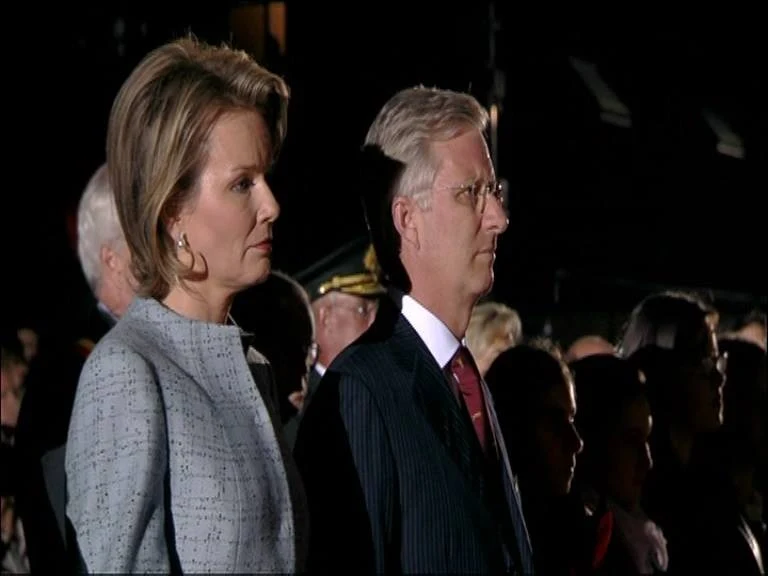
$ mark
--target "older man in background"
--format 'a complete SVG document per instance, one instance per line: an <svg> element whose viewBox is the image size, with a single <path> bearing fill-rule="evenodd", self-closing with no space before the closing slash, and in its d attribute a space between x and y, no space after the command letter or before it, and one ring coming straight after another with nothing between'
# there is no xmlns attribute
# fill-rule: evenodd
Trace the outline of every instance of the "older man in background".
<svg viewBox="0 0 768 576"><path fill-rule="evenodd" d="M133 276L130 269L130 256L118 218L106 165L102 165L92 174L79 203L77 217L77 248L79 261L95 301L86 321L86 329L76 341L52 342L48 348L41 347L40 356L31 368L27 378L27 389L21 409L16 432L16 440L20 463L18 509L25 531L31 570L45 573L59 571L66 565L72 565L74 551L68 549L65 522L66 493L64 463L65 447L71 412L80 372L87 356L95 344L114 324L127 308L135 294Z"/></svg>
<svg viewBox="0 0 768 576"><path fill-rule="evenodd" d="M310 373L308 389L304 399L305 405L314 393L326 369L339 353L366 331L374 321L380 296L386 292L378 277L379 270L374 249L367 238L361 237L345 244L297 275L297 280L302 283L310 298L315 321L316 331L317 358Z"/></svg>

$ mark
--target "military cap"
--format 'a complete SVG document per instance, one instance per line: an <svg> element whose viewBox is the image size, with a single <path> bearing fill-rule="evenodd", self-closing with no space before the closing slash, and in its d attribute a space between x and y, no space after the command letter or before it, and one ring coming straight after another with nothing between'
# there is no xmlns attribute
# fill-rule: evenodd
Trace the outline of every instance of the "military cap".
<svg viewBox="0 0 768 576"><path fill-rule="evenodd" d="M387 292L380 282L380 270L373 246L366 237L360 237L342 246L309 267L295 275L295 279L302 284L313 301L326 294L335 291L365 297L374 297Z"/></svg>

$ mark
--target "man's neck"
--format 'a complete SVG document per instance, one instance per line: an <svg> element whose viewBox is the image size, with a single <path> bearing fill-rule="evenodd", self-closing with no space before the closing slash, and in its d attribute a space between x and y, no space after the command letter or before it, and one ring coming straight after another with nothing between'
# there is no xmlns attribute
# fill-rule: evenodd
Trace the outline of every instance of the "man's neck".
<svg viewBox="0 0 768 576"><path fill-rule="evenodd" d="M116 320L121 317L127 308L129 302L124 302L120 295L119 291L110 279L105 279L100 285L95 296L103 312L107 313Z"/></svg>
<svg viewBox="0 0 768 576"><path fill-rule="evenodd" d="M108 324L113 324L117 322L120 317L114 313L103 301L99 300L97 302L97 308L100 313Z"/></svg>
<svg viewBox="0 0 768 576"><path fill-rule="evenodd" d="M428 290L421 290L414 286L409 295L438 318L451 332L459 341L463 340L470 319L472 308L475 302L463 302L447 293L438 293Z"/></svg>

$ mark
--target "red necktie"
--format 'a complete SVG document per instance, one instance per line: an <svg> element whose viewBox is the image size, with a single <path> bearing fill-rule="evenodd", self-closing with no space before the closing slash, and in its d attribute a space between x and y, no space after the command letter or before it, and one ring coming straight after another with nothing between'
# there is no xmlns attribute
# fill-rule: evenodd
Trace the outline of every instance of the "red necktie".
<svg viewBox="0 0 768 576"><path fill-rule="evenodd" d="M450 365L451 371L458 384L461 395L468 410L480 444L485 453L487 446L487 420L483 392L481 388L479 373L468 349L464 346L460 346L453 358Z"/></svg>

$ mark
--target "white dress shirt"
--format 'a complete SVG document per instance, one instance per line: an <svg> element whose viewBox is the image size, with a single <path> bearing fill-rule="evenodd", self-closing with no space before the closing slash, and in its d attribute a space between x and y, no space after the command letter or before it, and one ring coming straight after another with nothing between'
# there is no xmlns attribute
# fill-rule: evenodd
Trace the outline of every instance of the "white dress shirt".
<svg viewBox="0 0 768 576"><path fill-rule="evenodd" d="M425 344L439 366L443 369L449 364L459 347L460 343L444 323L432 313L409 295L403 295L401 313L411 325Z"/></svg>

